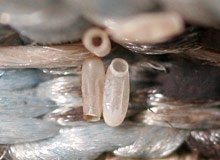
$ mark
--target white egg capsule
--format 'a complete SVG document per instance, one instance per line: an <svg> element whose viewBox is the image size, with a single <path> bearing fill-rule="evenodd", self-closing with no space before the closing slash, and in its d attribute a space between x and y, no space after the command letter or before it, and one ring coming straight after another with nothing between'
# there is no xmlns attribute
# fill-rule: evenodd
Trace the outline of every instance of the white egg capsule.
<svg viewBox="0 0 220 160"><path fill-rule="evenodd" d="M103 57L109 54L111 49L111 43L107 33L103 30L98 28L89 28L84 34L82 38L82 41L86 49L87 49L92 53L99 57Z"/></svg>
<svg viewBox="0 0 220 160"><path fill-rule="evenodd" d="M104 121L105 121L107 125L114 127L119 126L123 121L126 115L128 107L129 101L130 86L129 79L129 67L128 63L124 60L119 58L115 58L111 63L107 70L104 89L103 108L103 113Z"/></svg>
<svg viewBox="0 0 220 160"><path fill-rule="evenodd" d="M181 16L176 13L170 12L163 12L161 13L151 13L143 14L132 17L128 18L130 19L116 20L115 23L112 23L107 26L107 32L111 35L114 40L119 41L123 41L139 43L159 43L164 42L179 34L181 34L184 30L184 22Z"/></svg>
<svg viewBox="0 0 220 160"><path fill-rule="evenodd" d="M99 121L102 113L103 103L103 93L105 77L105 70L104 65L101 59L97 57L87 58L83 63L82 70L82 88L83 106L83 110L84 118L89 121Z"/></svg>

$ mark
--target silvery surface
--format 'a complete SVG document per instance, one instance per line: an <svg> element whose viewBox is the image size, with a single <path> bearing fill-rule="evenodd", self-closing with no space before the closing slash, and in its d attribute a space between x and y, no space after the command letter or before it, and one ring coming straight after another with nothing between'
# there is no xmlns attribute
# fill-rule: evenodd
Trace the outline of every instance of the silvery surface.
<svg viewBox="0 0 220 160"><path fill-rule="evenodd" d="M52 138L45 140L31 143L27 143L15 145L10 146L9 152L12 158L20 160L34 160L43 159L48 160L55 159L70 160L68 159L81 160L90 160L94 159L103 152L107 151L111 151L120 147L125 146L131 144L139 137L139 133L142 127L144 127L131 123L125 123L121 126L116 128L109 127L102 122L93 123L81 122L76 124L71 128L65 128L61 129L60 134Z"/></svg>
<svg viewBox="0 0 220 160"><path fill-rule="evenodd" d="M183 130L179 130L171 128L166 128L154 126L146 126L141 130L141 134L139 138L131 145L119 148L113 152L115 155L125 157L131 157L152 158L157 158L166 156L170 154L178 148L184 141L187 137L188 136L188 132Z"/></svg>
<svg viewBox="0 0 220 160"><path fill-rule="evenodd" d="M41 120L30 118L20 118L13 116L9 116L1 115L0 118L0 144L12 144L28 142L35 141L48 138L57 135L59 132L60 127L56 125L53 123Z"/></svg>
<svg viewBox="0 0 220 160"><path fill-rule="evenodd" d="M56 75L68 75L77 74L77 75L81 73L81 66L71 66L73 67L69 67L55 68L45 68L41 70L45 73Z"/></svg>
<svg viewBox="0 0 220 160"><path fill-rule="evenodd" d="M59 108L48 114L44 116L44 119L50 121L56 122L58 124L62 126L70 126L68 127L74 126L76 122L82 121L86 121L83 117L83 110L82 106L71 106L73 107L68 106L67 107L63 107Z"/></svg>
<svg viewBox="0 0 220 160"><path fill-rule="evenodd" d="M57 105L62 106L75 106L82 105L81 91L80 88L80 78L81 77L72 75L73 76L61 76L57 78L55 78L51 80L40 83L36 88L36 96L40 98L47 98L56 103Z"/></svg>
<svg viewBox="0 0 220 160"><path fill-rule="evenodd" d="M190 135L188 139L187 138L187 143L189 147L193 150L198 152L202 155L206 157L209 157L215 159L219 159L220 155L219 153L220 149L219 150L220 142L220 130L218 129L212 129L208 130L195 130L190 132Z"/></svg>

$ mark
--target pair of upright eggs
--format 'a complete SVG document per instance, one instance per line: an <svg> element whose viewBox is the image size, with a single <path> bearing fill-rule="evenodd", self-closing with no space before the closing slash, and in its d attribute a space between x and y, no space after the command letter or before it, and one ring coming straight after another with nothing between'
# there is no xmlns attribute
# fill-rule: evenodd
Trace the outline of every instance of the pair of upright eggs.
<svg viewBox="0 0 220 160"><path fill-rule="evenodd" d="M89 121L99 121L102 115L106 124L113 127L119 126L123 121L125 119L128 107L129 101L130 88L129 77L129 66L127 62L121 58L117 58L113 59L111 63L108 67L106 73L104 65L102 61L99 57L104 57L110 52L111 48L111 43L107 35L102 29L94 28L87 31L84 35L82 40L84 45L88 50L96 55L96 56L87 59L83 62L82 71L82 86L83 108L84 118Z"/></svg>

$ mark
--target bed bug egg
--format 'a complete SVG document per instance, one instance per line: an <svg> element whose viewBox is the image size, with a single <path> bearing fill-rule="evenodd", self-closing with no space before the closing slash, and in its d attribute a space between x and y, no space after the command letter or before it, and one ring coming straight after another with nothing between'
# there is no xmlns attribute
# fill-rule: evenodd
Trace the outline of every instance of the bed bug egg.
<svg viewBox="0 0 220 160"><path fill-rule="evenodd" d="M109 38L107 34L104 30L97 28L91 28L85 32L82 38L82 41L85 47L86 48L91 52L97 56L99 57L103 57L109 54L111 49L111 43Z"/></svg>
<svg viewBox="0 0 220 160"><path fill-rule="evenodd" d="M104 92L103 107L103 116L106 123L110 126L115 127L120 125L123 121L126 115L128 107L129 99L130 88L129 79L129 70L128 72L129 67L128 63L124 60L120 58L115 58L111 63L107 70L105 82Z"/></svg>
<svg viewBox="0 0 220 160"><path fill-rule="evenodd" d="M82 90L83 104L83 108L84 118L89 121L96 121L100 120L100 119L102 112L103 91L105 75L105 70L104 65L100 58L96 57L86 59L83 63L82 70Z"/></svg>

